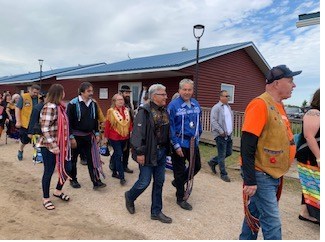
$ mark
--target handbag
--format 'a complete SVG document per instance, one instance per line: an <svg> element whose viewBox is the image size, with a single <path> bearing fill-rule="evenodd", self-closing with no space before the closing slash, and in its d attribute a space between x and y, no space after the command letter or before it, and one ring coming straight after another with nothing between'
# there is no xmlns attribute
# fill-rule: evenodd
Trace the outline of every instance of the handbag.
<svg viewBox="0 0 325 242"><path fill-rule="evenodd" d="M298 162L297 166L299 177L301 184L302 188L302 192L305 200L305 203L310 205L316 208L320 209L320 171L319 167L309 166L311 165L300 163L302 162Z"/></svg>
<svg viewBox="0 0 325 242"><path fill-rule="evenodd" d="M43 157L41 151L42 150L38 147L36 147L36 145L38 142L40 138L40 135L33 135L31 141L34 149L33 153L33 157L32 158L34 162L34 164L43 163Z"/></svg>
<svg viewBox="0 0 325 242"><path fill-rule="evenodd" d="M107 144L100 146L100 154L103 156L110 156L110 152L108 146L108 144Z"/></svg>
<svg viewBox="0 0 325 242"><path fill-rule="evenodd" d="M295 158L298 158L302 151L303 152L307 147L308 149L308 145L305 138L304 137L304 136L302 132L294 135L294 140L296 147L296 153ZM320 141L320 137L319 137L315 139L317 140L315 141L319 142Z"/></svg>

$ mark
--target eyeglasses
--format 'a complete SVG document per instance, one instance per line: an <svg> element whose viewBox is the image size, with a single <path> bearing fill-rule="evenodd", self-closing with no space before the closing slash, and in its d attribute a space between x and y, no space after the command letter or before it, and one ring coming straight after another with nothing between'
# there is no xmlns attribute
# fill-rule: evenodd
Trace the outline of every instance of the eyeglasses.
<svg viewBox="0 0 325 242"><path fill-rule="evenodd" d="M231 95L227 95L225 96L221 96L224 97L229 98L230 96Z"/></svg>
<svg viewBox="0 0 325 242"><path fill-rule="evenodd" d="M167 94L155 93L155 95L163 96L167 96Z"/></svg>

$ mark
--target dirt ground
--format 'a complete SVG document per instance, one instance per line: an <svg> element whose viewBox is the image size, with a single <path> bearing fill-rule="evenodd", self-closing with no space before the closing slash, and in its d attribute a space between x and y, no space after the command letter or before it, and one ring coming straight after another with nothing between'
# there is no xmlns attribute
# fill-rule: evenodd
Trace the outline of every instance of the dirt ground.
<svg viewBox="0 0 325 242"><path fill-rule="evenodd" d="M174 219L172 224L164 224L150 219L151 191L151 186L135 201L136 213L132 215L125 209L124 192L132 186L137 178L138 172L136 163L130 160L130 166L136 173L126 175L127 184L122 187L117 179L112 178L108 166L108 158L104 157L107 187L100 191L93 191L86 166L78 165L78 179L81 185L81 189L72 189L68 183L64 188L64 192L72 197L69 202L63 202L53 196L52 200L57 209L50 211L45 210L42 204L41 180L43 169L43 164L32 164L32 149L30 145L26 147L23 161L18 161L16 156L18 144L9 140L8 144L4 144L4 136L0 142L0 211L1 215L0 226L0 239L63 239L82 239L86 240L97 239L119 239L178 240L182 239L189 240L237 240L240 232L243 216L242 198L241 191L242 185L238 170L229 170L232 182L226 183L209 171L206 161L202 161L202 169L196 177L192 194L189 201L193 206L193 211L185 211L176 204L175 195L175 188L171 185L172 171L166 171L166 180L163 192L163 212ZM293 191L285 187L280 202L280 208L282 220L283 239L290 240L320 240L320 226L298 220L298 216L301 196L299 191ZM56 172L52 178L51 195L57 179Z"/></svg>

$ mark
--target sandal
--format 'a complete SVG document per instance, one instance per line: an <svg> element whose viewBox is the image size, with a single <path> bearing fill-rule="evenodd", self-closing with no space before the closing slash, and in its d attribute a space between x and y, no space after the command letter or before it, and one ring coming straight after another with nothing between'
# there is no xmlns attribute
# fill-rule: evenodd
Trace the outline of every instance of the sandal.
<svg viewBox="0 0 325 242"><path fill-rule="evenodd" d="M55 208L55 207L51 201L46 201L48 202L43 203L43 206L46 208L44 209L50 210L54 210Z"/></svg>
<svg viewBox="0 0 325 242"><path fill-rule="evenodd" d="M306 218L299 214L298 218L303 221L307 221L312 223L320 225L320 222L317 220L311 220L307 218Z"/></svg>
<svg viewBox="0 0 325 242"><path fill-rule="evenodd" d="M65 201L69 201L70 199L70 197L69 196L64 194L65 193L61 193L60 195L53 194L53 196L54 196L61 199L61 200Z"/></svg>

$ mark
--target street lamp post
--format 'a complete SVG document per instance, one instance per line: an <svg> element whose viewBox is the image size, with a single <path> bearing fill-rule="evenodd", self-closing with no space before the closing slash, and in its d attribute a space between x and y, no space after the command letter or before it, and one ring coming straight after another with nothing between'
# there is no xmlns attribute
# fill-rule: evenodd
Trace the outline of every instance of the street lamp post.
<svg viewBox="0 0 325 242"><path fill-rule="evenodd" d="M40 67L40 77L39 82L41 90L42 90L42 69L43 61L45 60L41 59L38 59Z"/></svg>
<svg viewBox="0 0 325 242"><path fill-rule="evenodd" d="M194 87L195 94L194 96L196 100L198 96L198 83L199 67L198 63L199 57L199 45L200 39L203 35L205 27L204 25L198 24L193 26L193 34L197 41L196 59L196 67L195 78Z"/></svg>

